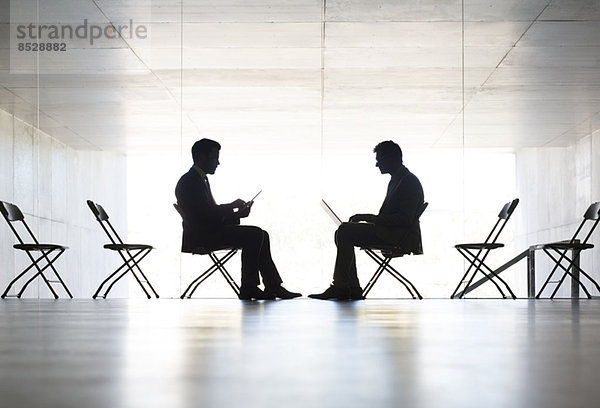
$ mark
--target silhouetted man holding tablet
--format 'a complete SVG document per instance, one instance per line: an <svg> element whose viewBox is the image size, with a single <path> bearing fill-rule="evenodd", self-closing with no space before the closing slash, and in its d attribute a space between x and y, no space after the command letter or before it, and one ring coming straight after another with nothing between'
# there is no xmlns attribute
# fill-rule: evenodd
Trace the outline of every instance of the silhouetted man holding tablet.
<svg viewBox="0 0 600 408"><path fill-rule="evenodd" d="M403 164L402 152L398 144L391 141L385 141L378 144L374 150L376 154L376 165L382 174L390 174L391 178L384 201L378 214L357 214L351 217L349 221L341 224L335 234L335 240L337 247L337 254L333 277L333 284L323 293L308 295L312 298L326 300L354 300L363 299L362 292L357 274L354 247L384 245L393 245L413 249L414 253L422 248L420 227L418 220L418 212L424 202L424 193L419 179L408 170Z"/></svg>
<svg viewBox="0 0 600 408"><path fill-rule="evenodd" d="M217 204L212 195L207 175L214 174L219 163L220 143L209 139L202 139L194 143L192 150L194 165L178 181L175 191L178 203L183 213L183 231L182 252L190 252L199 247L212 248L226 246L242 248L242 275L239 299L250 300L273 299L277 298L289 299L301 296L301 294L288 291L282 285L282 280L271 257L269 236L267 232L255 226L240 226L240 219L248 216L253 202L248 202L238 199L228 204ZM258 288L260 274L265 287L264 291Z"/></svg>

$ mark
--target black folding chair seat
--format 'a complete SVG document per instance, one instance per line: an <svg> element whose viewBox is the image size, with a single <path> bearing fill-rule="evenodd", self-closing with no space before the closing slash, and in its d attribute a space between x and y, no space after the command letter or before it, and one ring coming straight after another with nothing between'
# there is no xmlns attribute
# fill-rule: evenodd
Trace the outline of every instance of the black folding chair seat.
<svg viewBox="0 0 600 408"><path fill-rule="evenodd" d="M68 249L68 247L56 244L14 244L13 248L21 250L29 251L58 250L63 250Z"/></svg>
<svg viewBox="0 0 600 408"><path fill-rule="evenodd" d="M116 251L124 262L102 282L92 297L96 299L104 286L108 282L116 276L116 277L109 285L101 297L105 299L114 285L129 272L131 273L142 289L148 299L150 299L151 295L144 285L145 283L155 297L159 299L159 296L138 264L154 249L152 246L144 244L130 244L124 243L110 222L108 215L102 206L87 199L88 206L112 243L103 245L103 248Z"/></svg>
<svg viewBox="0 0 600 408"><path fill-rule="evenodd" d="M240 291L240 287L225 267L225 265L238 251L240 249L228 246L212 246L210 247L199 247L195 248L191 251L185 253L190 253L194 255L208 255L213 263L212 265L193 280L183 292L180 297L182 299L187 298L191 298L193 294L202 282L209 278L214 272L219 271L237 296L239 297ZM174 207L183 220L185 217L183 211L178 204L173 204ZM217 256L218 252L222 253Z"/></svg>
<svg viewBox="0 0 600 408"><path fill-rule="evenodd" d="M394 258L402 257L406 255L422 255L422 249L418 250L404 248L400 246L386 245L378 245L360 248L372 259L378 264L378 267L373 275L363 290L362 296L366 298L368 294L384 271L387 272L404 286L413 299L422 299L421 295L411 281L409 280L390 264L391 260ZM428 203L424 202L416 215L415 223L418 222L420 217L427 207Z"/></svg>
<svg viewBox="0 0 600 408"><path fill-rule="evenodd" d="M143 244L104 244L103 248L112 250L116 251L129 250L150 250L154 249L152 246Z"/></svg>
<svg viewBox="0 0 600 408"><path fill-rule="evenodd" d="M575 250L581 250L590 249L594 247L594 245L593 244L585 243L564 243L556 242L558 243L554 243L544 244L544 247L550 249L554 249Z"/></svg>
<svg viewBox="0 0 600 408"><path fill-rule="evenodd" d="M580 280L577 275L582 275L588 279L600 293L600 287L594 279L579 266L579 259L581 251L593 248L593 244L588 243L600 220L600 202L595 202L589 206L583 216L583 220L569 241L563 241L544 244L539 246L551 259L555 265L536 296L538 300L549 283L557 283L557 285L549 298L553 299L564 281L567 275L583 289L589 299L592 297L585 285ZM550 281L559 267L563 270L563 274L558 281ZM571 257L568 256L569 252L573 253ZM566 266L562 264L566 261ZM587 228L587 234L584 232ZM580 238L584 236L583 240Z"/></svg>
<svg viewBox="0 0 600 408"><path fill-rule="evenodd" d="M483 243L468 243L458 244L454 246L461 255L469 262L469 266L459 282L450 298L463 298L465 294L469 292L475 276L479 271L488 280L492 282L501 294L503 298L508 298L496 280L498 280L508 291L514 300L516 297L507 283L488 266L485 262L486 258L492 250L504 247L503 244L496 242L519 202L518 198L505 204L498 215L498 219ZM463 284L464 288L460 290Z"/></svg>
<svg viewBox="0 0 600 408"><path fill-rule="evenodd" d="M232 247L228 246L216 246L212 247L199 247L195 248L190 252L186 252L195 255L207 255L212 252L214 252L233 249Z"/></svg>
<svg viewBox="0 0 600 408"><path fill-rule="evenodd" d="M48 287L55 299L60 298L51 284L55 283L59 283L63 288L70 298L74 298L58 273L53 264L65 251L67 247L62 245L54 244L41 244L37 239L25 221L24 216L20 210L16 205L2 201L0 201L0 211L4 217L19 243L13 245L13 248L24 251L32 263L14 278L9 284L3 293L1 297L4 298L12 296L8 294L13 285L27 273L34 268L37 270L25 283L19 292L14 297L20 298L29 284L37 277L41 277ZM25 243L19 234L13 223L21 222L26 232L34 243ZM52 270L57 280L50 280L45 276L44 271L49 268ZM32 255L36 252L36 258ZM38 257L38 253L42 253Z"/></svg>
<svg viewBox="0 0 600 408"><path fill-rule="evenodd" d="M504 244L498 243L468 243L466 244L459 244L455 245L455 248L469 249L473 250L486 249L490 250L491 249L496 249L504 247Z"/></svg>

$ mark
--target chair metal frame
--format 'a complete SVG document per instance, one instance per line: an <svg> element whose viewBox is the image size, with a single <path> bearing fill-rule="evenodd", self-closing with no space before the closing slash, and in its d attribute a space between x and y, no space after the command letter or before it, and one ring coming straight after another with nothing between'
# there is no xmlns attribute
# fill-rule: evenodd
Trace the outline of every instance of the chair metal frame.
<svg viewBox="0 0 600 408"><path fill-rule="evenodd" d="M492 250L504 247L504 244L496 242L519 203L519 198L515 199L505 204L498 215L498 219L492 229L483 243L468 243L454 245L458 252L469 262L469 266L456 287L450 298L464 298L465 294L469 292L475 276L479 271L485 278L493 283L504 299L508 298L496 280L497 279L508 291L513 300L517 298L516 297L508 284L484 262ZM466 284L463 290L459 292L461 285Z"/></svg>
<svg viewBox="0 0 600 408"><path fill-rule="evenodd" d="M53 264L65 251L68 247L56 244L41 244L25 221L24 216L20 209L15 205L4 201L0 201L0 211L4 217L13 233L19 242L18 244L14 244L13 248L24 251L32 263L15 277L9 284L1 296L2 299L9 297L15 297L20 298L29 284L39 275L48 287L55 299L59 298L51 283L59 283L63 288L70 298L74 298L57 271ZM10 295L8 294L13 285L28 272L33 268L37 270L26 282L21 289L16 295ZM25 243L12 223L21 222L27 232L33 243ZM46 277L44 273L49 267L52 271L58 280L51 280ZM38 256L32 254L38 252L42 254ZM43 260L46 264L39 264Z"/></svg>
<svg viewBox="0 0 600 408"><path fill-rule="evenodd" d="M536 296L538 300L549 283L558 283L551 295L549 299L553 299L564 281L567 275L582 288L589 300L592 297L586 287L579 278L580 275L585 276L596 288L600 293L600 286L594 279L579 266L579 259L581 251L593 248L593 244L588 243L591 236L600 221L600 202L596 202L591 204L583 215L583 219L570 240L550 243L539 245L537 247L545 252L552 260L555 264L552 270ZM559 267L563 270L563 274L558 281L550 281ZM586 224L590 225L588 231L582 241L579 233L584 233ZM573 253L571 257L567 256L569 252ZM563 260L567 263L566 268L563 264Z"/></svg>
<svg viewBox="0 0 600 408"><path fill-rule="evenodd" d="M364 289L362 295L365 299L371 290L384 271L387 272L404 286L413 299L424 299L410 280L409 280L390 264L392 259L406 255L419 255L423 252L416 253L411 250L407 251L406 249L399 246L387 245L379 245L375 246L360 247L366 254L378 264L378 267ZM415 222L418 222L421 216L429 204L424 202L417 213Z"/></svg>
<svg viewBox="0 0 600 408"><path fill-rule="evenodd" d="M124 262L102 282L91 298L96 299L104 286L108 282L116 275L119 274L109 285L101 297L105 299L114 285L129 272L133 275L148 299L152 298L149 292L144 286L145 282L154 296L159 299L159 296L138 264L154 249L152 246L144 244L125 244L109 220L109 216L101 205L90 200L87 201L88 206L92 212L111 242L102 246L106 249L118 252ZM141 275L140 279L137 273Z"/></svg>
<svg viewBox="0 0 600 408"><path fill-rule="evenodd" d="M217 271L219 271L237 296L239 297L240 291L240 287L225 267L225 264L238 252L239 248L231 247L216 247L212 248L206 247L199 247L188 253L195 255L208 255L214 264L203 272L190 283L180 296L181 299L187 298L191 298L194 293L200 285L204 281ZM183 220L184 218L184 213L180 206L175 203L173 206ZM218 251L224 254L217 256Z"/></svg>

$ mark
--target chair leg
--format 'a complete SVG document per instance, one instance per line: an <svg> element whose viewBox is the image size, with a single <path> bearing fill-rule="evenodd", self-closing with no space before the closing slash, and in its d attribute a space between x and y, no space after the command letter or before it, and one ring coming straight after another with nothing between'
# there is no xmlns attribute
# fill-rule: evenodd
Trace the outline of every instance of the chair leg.
<svg viewBox="0 0 600 408"><path fill-rule="evenodd" d="M461 250L457 248L458 252L471 264L469 266L458 283L454 291L449 298L453 299L455 298L461 286L465 281L466 277L470 274L471 270L474 266L474 262L467 258ZM464 296L462 295L459 297L461 298ZM462 293L463 295L464 293L464 289ZM481 253L479 251L478 255ZM471 280L470 278L469 281Z"/></svg>
<svg viewBox="0 0 600 408"><path fill-rule="evenodd" d="M579 267L575 265L575 260L579 255L577 253L573 259L568 258L567 256L563 257L569 264L569 267L564 267L561 263L557 263L557 266L561 268L564 272L562 276L550 297L550 299L554 299L555 296L566 277L568 275L583 289L589 299L591 299L591 295L583 283L578 279L574 275L574 274L568 270L572 268L577 268L578 271L589 279L596 287L600 291L597 282L591 278L588 274ZM552 260L556 262L556 258L553 257L550 252L546 252ZM556 252L560 252L555 250Z"/></svg>
<svg viewBox="0 0 600 408"><path fill-rule="evenodd" d="M21 297L26 289L29 285L33 281L40 275L42 279L46 284L55 299L58 299L59 297L49 281L43 273L43 271L47 269L49 265L46 265L44 268L40 269L36 263L35 267L39 271L33 275L30 279L28 279L21 289L17 295L17 298L21 298ZM38 260L40 259L42 258L38 258Z"/></svg>
<svg viewBox="0 0 600 408"><path fill-rule="evenodd" d="M92 296L93 299L96 299L105 284L113 277L122 269L127 265L123 264L113 272L106 278L101 283L94 294ZM127 270L126 270L115 280L117 281L123 277L127 272Z"/></svg>
<svg viewBox="0 0 600 408"><path fill-rule="evenodd" d="M513 300L517 298L510 287L504 279L498 275L495 271L490 268L485 264L483 264L482 267L486 268L488 272L487 273L482 270L481 272L485 275L486 275L486 278L494 283L501 293L503 294L503 293L499 288L497 284L494 279L498 279L504 286L507 289L511 296Z"/></svg>
<svg viewBox="0 0 600 408"><path fill-rule="evenodd" d="M594 279L579 266L579 261L578 259L581 251L577 251L577 252L573 257L573 259L571 259L567 258L572 268L577 270L581 275L583 275L594 285L598 292L600 292L600 286L596 280ZM575 278L575 281L577 281L579 285L583 285L582 284L579 279Z"/></svg>
<svg viewBox="0 0 600 408"><path fill-rule="evenodd" d="M146 254L138 260L135 259L135 254L133 257L128 249L126 251L131 261L134 265L134 266L138 271L141 275L143 279L150 289L156 298L160 298L158 294L140 267L139 264L144 257L151 252L152 248L148 248ZM141 284L142 281L138 279L138 282Z"/></svg>
<svg viewBox="0 0 600 408"><path fill-rule="evenodd" d="M114 280L110 284L102 296L105 300L112 288L117 282L127 274L127 272L131 272L132 275L138 283L141 288L148 299L152 298L151 297L150 295L133 269L127 269L127 270L123 272Z"/></svg>
<svg viewBox="0 0 600 408"><path fill-rule="evenodd" d="M468 284L462 292L460 297L462 298L470 287L475 276L477 272L481 272L485 277L485 279L492 282L495 286L504 299L508 298L495 280L496 278L501 282L511 295L512 299L516 299L516 297L507 283L488 266L481 260L475 257L476 255L464 249L464 253L459 250L463 256L474 264L479 260L479 265L477 265L476 269L471 277ZM483 270L486 268L487 272Z"/></svg>
<svg viewBox="0 0 600 408"><path fill-rule="evenodd" d="M470 287L477 272L481 272L487 278L492 281L504 299L508 298L507 297L498 284L488 276L482 271L482 265L485 265L484 261L490 251L483 251L483 257L479 258L479 256L482 252L480 250L476 256L467 250L461 251L460 249L459 252L468 260L467 254L472 257L472 265L475 266L475 270L472 273L470 278L467 283L464 290L463 290L461 298L464 296L466 289Z"/></svg>
<svg viewBox="0 0 600 408"><path fill-rule="evenodd" d="M134 271L132 270L132 266L129 265L129 261L133 261L134 265L144 259L150 252L150 250L140 250L132 256L131 260L127 260L119 251L121 257L125 262L120 266L103 281L98 288L92 297L95 300L106 283L108 282L124 268L126 268L126 270L120 273L118 277L112 281L102 296L105 299L114 285L129 272L132 272L132 274L138 283L141 287L148 299L151 298L149 294ZM139 260L135 258L139 256Z"/></svg>
<svg viewBox="0 0 600 408"><path fill-rule="evenodd" d="M200 277L196 278L198 282L190 284L188 288L194 285L192 289L189 293L187 297L190 298L199 286L204 281L217 270L222 274L227 282L236 294L236 296L239 296L239 287L235 281L224 267L225 263L231 259L237 252L237 249L233 249L228 252L220 259L213 253L209 253L209 256L213 262L213 264L208 270L204 272L201 276L206 274L210 270L212 271L203 278L201 280Z"/></svg>
<svg viewBox="0 0 600 408"><path fill-rule="evenodd" d="M191 298L191 296L195 290L197 286L201 284L205 280L213 274L217 269L216 265L213 265L192 281L184 291L180 297L182 299L186 298Z"/></svg>
<svg viewBox="0 0 600 408"><path fill-rule="evenodd" d="M362 295L365 299L366 298L368 294L381 275L383 271L383 267L380 264L375 272L371 278L368 282L363 291Z"/></svg>
<svg viewBox="0 0 600 408"><path fill-rule="evenodd" d="M240 288L224 266L224 262L223 264L212 252L210 256L215 263L216 263L219 270L225 279L237 296L239 296L240 292Z"/></svg>
<svg viewBox="0 0 600 408"><path fill-rule="evenodd" d="M394 267L390 265L391 258L387 258L389 259L385 266L385 270L404 285L415 300L417 298L421 300L424 299L419 292L410 280L409 280L398 271ZM412 292L408 287L409 285L412 289Z"/></svg>
<svg viewBox="0 0 600 408"><path fill-rule="evenodd" d="M544 248L544 252L555 262L555 266L554 267L548 276L535 298L539 299L541 295L553 276L562 261L566 256L568 250L564 250L561 254L558 250L555 251L560 253L560 257L557 261L546 248Z"/></svg>
<svg viewBox="0 0 600 408"><path fill-rule="evenodd" d="M30 265L15 277L9 284L2 295L1 298L5 298L12 287L17 281L31 269L35 266L34 265L33 263ZM38 274L34 275L37 276L37 275Z"/></svg>
<svg viewBox="0 0 600 408"><path fill-rule="evenodd" d="M106 298L108 294L117 281L121 279L127 272L130 272L138 283L141 288L148 299L152 298L146 289L143 284L141 279L137 275L133 268L150 253L151 249L143 249L136 252L132 257L131 252L127 251L129 258L125 260L125 263L127 270L111 283L104 294L103 298ZM119 250L124 260L125 258ZM129 262L132 262L133 265L130 265ZM139 260L135 258L139 256Z"/></svg>
<svg viewBox="0 0 600 408"><path fill-rule="evenodd" d="M119 254L127 266L128 271L130 271L148 299L152 298L144 286L141 279L137 275L132 268L137 265L136 260L135 262L135 257L143 253L139 260L141 261L144 257L150 253L150 249L146 250L140 250L132 257L129 250L118 250ZM108 288L104 295L105 299L112 287L116 282L115 280ZM126 258L123 252L127 253L129 258ZM129 262L132 262L133 265L130 265ZM121 278L119 277L117 280Z"/></svg>
<svg viewBox="0 0 600 408"><path fill-rule="evenodd" d="M52 262L50 266L54 273L56 277L70 298L73 299L73 295L72 294L55 268L53 264L53 262L64 252L64 248L56 257Z"/></svg>
<svg viewBox="0 0 600 408"><path fill-rule="evenodd" d="M15 281L33 267L37 268L37 272L29 279L26 282L18 293L16 298L20 298L26 289L29 284L39 276L41 276L43 280L51 292L54 298L58 299L59 297L49 281L46 277L43 272L50 267L52 267L52 263L65 251L62 250L50 260L44 252L36 259L35 260L33 256L30 251L26 251L28 256L32 263L29 267L24 270L15 280ZM47 260L46 261L46 265L40 268L38 262L43 259Z"/></svg>
<svg viewBox="0 0 600 408"><path fill-rule="evenodd" d="M365 248L365 252L379 265L378 269L369 282L363 291L363 298L367 295L381 275L384 270L388 272L404 286L413 299L417 298L422 299L422 297L413 284L390 265L391 260L392 258L380 256L371 249Z"/></svg>

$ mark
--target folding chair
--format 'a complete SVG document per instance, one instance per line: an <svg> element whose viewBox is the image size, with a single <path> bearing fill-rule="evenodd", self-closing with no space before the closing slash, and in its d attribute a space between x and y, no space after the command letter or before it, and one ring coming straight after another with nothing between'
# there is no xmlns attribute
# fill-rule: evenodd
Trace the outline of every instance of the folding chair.
<svg viewBox="0 0 600 408"><path fill-rule="evenodd" d="M491 281L499 291L503 298L508 298L495 279L498 279L508 291L514 300L516 297L506 282L488 266L484 263L487 257L492 250L504 247L504 244L496 242L518 204L520 199L516 198L510 202L506 203L498 215L498 219L487 237L483 243L468 243L455 245L455 247L462 256L469 262L469 266L450 298L463 298L470 287L477 272L481 272L487 280ZM460 286L466 283L463 290L459 292Z"/></svg>
<svg viewBox="0 0 600 408"><path fill-rule="evenodd" d="M421 248L415 251L398 246L393 246L377 245L379 246L362 247L361 250L365 251L379 266L374 274L365 287L362 294L365 299L366 297L384 271L387 272L404 286L413 299L422 299L421 295L413 284L403 275L390 265L391 260L394 258L412 254L419 255L423 253ZM416 216L415 222L417 222L429 204L425 201L420 208Z"/></svg>
<svg viewBox="0 0 600 408"><path fill-rule="evenodd" d="M20 298L29 284L37 277L41 276L56 300L59 296L51 285L53 283L60 283L70 298L74 298L58 273L53 264L64 252L68 247L55 244L40 244L35 236L25 221L24 216L20 210L16 205L2 201L0 201L0 211L19 242L20 243L12 245L15 249L25 251L31 262L32 263L12 280L0 298L13 297ZM26 282L20 291L15 295L7 295L12 286L32 268L38 270ZM21 237L13 224L19 221L22 223L25 229L34 243L25 243ZM52 270L58 280L50 280L45 276L44 271L49 268ZM41 254L35 258L33 254L38 252ZM43 260L42 264L39 263Z"/></svg>
<svg viewBox="0 0 600 408"><path fill-rule="evenodd" d="M101 297L105 299L116 282L130 272L143 290L148 299L152 298L150 294L143 284L146 283L149 288L156 298L160 298L139 266L139 263L154 249L152 246L143 244L128 244L124 243L110 222L108 215L102 206L87 199L87 204L111 242L102 246L106 249L118 252L124 263L121 265L102 282L92 297L96 299L105 284L118 275L112 282ZM141 275L140 279L137 273Z"/></svg>
<svg viewBox="0 0 600 408"><path fill-rule="evenodd" d="M198 247L187 253L203 255L208 255L214 264L211 266L192 281L180 296L181 299L187 298L191 298L193 294L201 283L208 279L212 274L218 270L223 276L238 298L240 293L240 288L236 281L232 277L226 269L224 265L238 252L239 248L227 247L215 247L211 248L203 247ZM185 216L182 210L178 204L172 204L183 220ZM219 251L224 251L225 253L220 257L215 254Z"/></svg>
<svg viewBox="0 0 600 408"><path fill-rule="evenodd" d="M596 281L579 266L579 258L581 251L593 248L593 244L587 243L600 220L600 202L595 202L589 206L583 216L583 220L570 240L544 244L536 247L536 249L542 249L555 263L554 267L536 296L538 300L546 287L550 283L558 283L550 297L552 300L565 279L567 275L582 288L587 295L588 299L592 297L586 287L578 278L579 274L585 276L596 288L600 293L600 287ZM551 279L559 267L563 270L563 274L558 281L551 281ZM580 236L584 235L585 226L589 229L582 242ZM573 257L567 256L570 250ZM566 268L563 264L563 260L567 263Z"/></svg>

